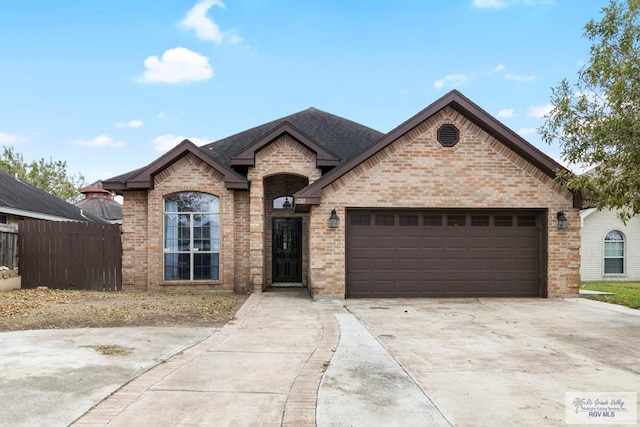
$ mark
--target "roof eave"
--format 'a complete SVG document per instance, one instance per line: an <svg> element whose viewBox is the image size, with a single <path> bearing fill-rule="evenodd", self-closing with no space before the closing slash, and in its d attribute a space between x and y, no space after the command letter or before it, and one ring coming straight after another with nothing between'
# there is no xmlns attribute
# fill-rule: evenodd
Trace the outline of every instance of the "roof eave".
<svg viewBox="0 0 640 427"><path fill-rule="evenodd" d="M117 192L124 190L127 188L125 183L117 181L104 181L103 184L104 184L104 188L110 191Z"/></svg>
<svg viewBox="0 0 640 427"><path fill-rule="evenodd" d="M17 208L13 208L4 206L0 206L0 213L16 216L31 218L36 219L52 221L71 222L89 221L88 219L82 220L78 218L72 218L56 215L32 211Z"/></svg>
<svg viewBox="0 0 640 427"><path fill-rule="evenodd" d="M194 155L220 173L225 177L225 186L229 189L248 189L248 181L243 177L203 151L189 140L186 139L177 146L129 178L122 186L115 182L112 187L110 182L105 180L104 185L120 190L141 190L154 188L154 179L156 175L164 170L176 161L189 153Z"/></svg>
<svg viewBox="0 0 640 427"><path fill-rule="evenodd" d="M328 159L323 159L317 158L316 165L318 167L334 167L339 165L340 164L340 160Z"/></svg>

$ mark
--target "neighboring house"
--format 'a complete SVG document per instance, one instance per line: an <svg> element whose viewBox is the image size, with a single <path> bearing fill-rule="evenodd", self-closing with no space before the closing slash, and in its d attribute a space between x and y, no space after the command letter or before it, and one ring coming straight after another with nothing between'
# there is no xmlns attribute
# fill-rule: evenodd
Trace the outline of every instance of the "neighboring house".
<svg viewBox="0 0 640 427"><path fill-rule="evenodd" d="M147 166L103 182L105 188L123 195L123 283L135 289L227 289L260 291L268 287L296 283L309 288L313 298L459 296L557 296L577 293L580 279L580 194L572 194L554 181L559 165L458 92L453 90L386 134L313 108L276 120L198 148L186 140ZM559 230L559 217L567 219L568 227Z"/></svg>
<svg viewBox="0 0 640 427"><path fill-rule="evenodd" d="M99 180L83 188L78 191L83 194L85 198L80 201L75 203L76 206L81 208L84 212L88 212L113 224L122 224L122 205L114 200L114 194L104 188L102 181Z"/></svg>
<svg viewBox="0 0 640 427"><path fill-rule="evenodd" d="M589 208L581 211L582 228L581 233L581 263L580 272L582 281L640 281L640 226L640 218L636 216L631 218L625 225L614 210Z"/></svg>
<svg viewBox="0 0 640 427"><path fill-rule="evenodd" d="M55 221L105 222L100 219L61 199L29 184L22 182L6 172L0 170L0 224L8 224L17 225L21 219L34 219Z"/></svg>

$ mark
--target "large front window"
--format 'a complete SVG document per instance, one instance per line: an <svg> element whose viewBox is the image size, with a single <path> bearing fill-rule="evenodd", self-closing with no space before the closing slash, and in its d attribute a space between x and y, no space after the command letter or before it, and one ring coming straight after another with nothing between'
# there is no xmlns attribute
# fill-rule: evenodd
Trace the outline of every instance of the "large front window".
<svg viewBox="0 0 640 427"><path fill-rule="evenodd" d="M187 281L200 280L219 280L219 253L220 249L219 212L219 201L216 196L195 192L184 192L170 195L165 197L164 208L164 279L168 281L175 280Z"/></svg>

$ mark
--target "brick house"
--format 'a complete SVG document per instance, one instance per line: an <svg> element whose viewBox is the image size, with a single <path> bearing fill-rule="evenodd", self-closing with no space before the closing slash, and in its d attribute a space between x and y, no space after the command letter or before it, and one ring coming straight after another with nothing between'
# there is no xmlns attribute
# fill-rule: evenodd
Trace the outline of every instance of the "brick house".
<svg viewBox="0 0 640 427"><path fill-rule="evenodd" d="M104 182L105 188L123 195L123 283L133 289L221 289L258 292L272 286L305 285L314 298L447 296L557 296L577 293L580 279L580 196L563 189L554 180L556 170L562 167L455 90L450 92L385 135L357 123L311 108L198 148L187 140L147 166Z"/></svg>

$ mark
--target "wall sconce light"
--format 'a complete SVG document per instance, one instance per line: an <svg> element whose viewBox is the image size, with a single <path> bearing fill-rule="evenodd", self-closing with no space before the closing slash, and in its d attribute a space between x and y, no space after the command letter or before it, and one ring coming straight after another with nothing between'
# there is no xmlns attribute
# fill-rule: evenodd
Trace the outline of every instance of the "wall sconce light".
<svg viewBox="0 0 640 427"><path fill-rule="evenodd" d="M331 214L329 218L328 223L329 228L338 228L339 222L339 218L337 214L335 207L331 212Z"/></svg>
<svg viewBox="0 0 640 427"><path fill-rule="evenodd" d="M288 196L284 202L282 206L284 213L289 214L293 212L293 206L291 202L289 202Z"/></svg>
<svg viewBox="0 0 640 427"><path fill-rule="evenodd" d="M568 225L567 217L566 216L564 212L560 211L558 212L557 213L557 228L561 230L566 229Z"/></svg>

